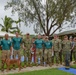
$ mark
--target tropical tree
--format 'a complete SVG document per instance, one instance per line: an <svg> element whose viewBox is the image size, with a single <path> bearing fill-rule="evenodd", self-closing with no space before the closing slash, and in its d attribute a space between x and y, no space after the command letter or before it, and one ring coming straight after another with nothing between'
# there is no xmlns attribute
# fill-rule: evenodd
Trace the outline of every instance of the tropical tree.
<svg viewBox="0 0 76 75"><path fill-rule="evenodd" d="M20 24L21 20L20 19L16 20L13 20L12 18L5 16L4 19L2 17L3 22L3 26L1 23L0 26L2 27L1 30L2 31L13 33L18 32L21 34L22 33L19 28L18 25L19 22ZM17 24L16 25L16 27L13 27L13 23ZM11 30L12 30L12 31L11 32Z"/></svg>
<svg viewBox="0 0 76 75"><path fill-rule="evenodd" d="M16 29L12 31L9 32L13 33L15 33L18 32L21 36L22 33L19 28L17 29Z"/></svg>
<svg viewBox="0 0 76 75"><path fill-rule="evenodd" d="M32 25L34 26L34 30L36 33L40 33L43 32L47 35L49 36L50 34L52 35L65 24L62 24L67 21L71 21L71 20L75 15L76 17L76 0L11 0L10 3L9 1L5 7L5 9L12 7L12 13L18 12L19 16L28 27L28 25ZM53 29L54 27L54 31Z"/></svg>
<svg viewBox="0 0 76 75"><path fill-rule="evenodd" d="M12 18L5 16L4 19L2 17L3 22L3 26L1 23L0 26L2 27L1 31L4 31L9 32L9 29L12 28L12 24L14 21Z"/></svg>
<svg viewBox="0 0 76 75"><path fill-rule="evenodd" d="M10 28L15 30L11 31L11 33L19 32L17 33L22 34L21 29L20 31L19 26L22 26L20 25L21 19L20 18L16 21L13 22L16 24L16 27L14 27Z"/></svg>

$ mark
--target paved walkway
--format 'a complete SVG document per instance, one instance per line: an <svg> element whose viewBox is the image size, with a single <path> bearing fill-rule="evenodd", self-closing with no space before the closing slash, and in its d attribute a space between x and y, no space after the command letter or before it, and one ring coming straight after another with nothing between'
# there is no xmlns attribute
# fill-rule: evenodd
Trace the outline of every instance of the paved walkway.
<svg viewBox="0 0 76 75"><path fill-rule="evenodd" d="M48 66L46 67L40 66L36 67L36 66L31 67L27 67L22 69L21 70L20 72L18 68L15 70L12 69L8 72L6 72L6 70L3 72L0 71L0 75L4 75L17 73L26 72L38 70L41 70L54 68L64 67L61 65L57 65L59 66L53 65L52 67Z"/></svg>

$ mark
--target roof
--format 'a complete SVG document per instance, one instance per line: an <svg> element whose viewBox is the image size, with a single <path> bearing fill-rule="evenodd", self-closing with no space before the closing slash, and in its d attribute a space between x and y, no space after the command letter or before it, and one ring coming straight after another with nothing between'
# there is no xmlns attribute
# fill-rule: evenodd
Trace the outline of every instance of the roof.
<svg viewBox="0 0 76 75"><path fill-rule="evenodd" d="M76 33L76 29L73 30L65 31L58 34L59 35L64 35L71 34L75 34Z"/></svg>
<svg viewBox="0 0 76 75"><path fill-rule="evenodd" d="M5 37L3 36L7 33L9 36L10 37L14 37L16 35L9 33L0 31L0 37Z"/></svg>

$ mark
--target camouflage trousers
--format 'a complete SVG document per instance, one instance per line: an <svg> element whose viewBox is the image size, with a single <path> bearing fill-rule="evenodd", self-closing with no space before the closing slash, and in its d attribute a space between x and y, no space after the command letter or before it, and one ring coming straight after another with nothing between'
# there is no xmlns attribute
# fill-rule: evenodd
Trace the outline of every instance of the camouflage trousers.
<svg viewBox="0 0 76 75"><path fill-rule="evenodd" d="M57 64L59 63L59 51L54 51L54 57Z"/></svg>
<svg viewBox="0 0 76 75"><path fill-rule="evenodd" d="M70 51L63 51L63 59L65 60L63 60L65 64L65 66L70 66Z"/></svg>
<svg viewBox="0 0 76 75"><path fill-rule="evenodd" d="M6 59L9 59L10 57L10 50L2 50L2 54L1 61L2 59L1 64L1 69L4 70L4 65L6 61Z"/></svg>
<svg viewBox="0 0 76 75"><path fill-rule="evenodd" d="M52 53L51 49L45 49L44 54L44 62L51 64L52 60Z"/></svg>
<svg viewBox="0 0 76 75"><path fill-rule="evenodd" d="M21 56L20 51L22 50L13 50L13 54L14 58L15 59L18 54L18 59L21 59Z"/></svg>
<svg viewBox="0 0 76 75"><path fill-rule="evenodd" d="M37 64L40 60L40 64L44 63L42 62L43 60L42 61L43 54L43 50L41 49L36 49L36 62Z"/></svg>
<svg viewBox="0 0 76 75"><path fill-rule="evenodd" d="M76 51L73 51L74 62L75 61L76 63Z"/></svg>
<svg viewBox="0 0 76 75"><path fill-rule="evenodd" d="M24 58L24 62L28 64L32 63L31 62L31 53L30 48L23 51Z"/></svg>
<svg viewBox="0 0 76 75"><path fill-rule="evenodd" d="M60 51L59 54L59 60L62 65L62 51Z"/></svg>

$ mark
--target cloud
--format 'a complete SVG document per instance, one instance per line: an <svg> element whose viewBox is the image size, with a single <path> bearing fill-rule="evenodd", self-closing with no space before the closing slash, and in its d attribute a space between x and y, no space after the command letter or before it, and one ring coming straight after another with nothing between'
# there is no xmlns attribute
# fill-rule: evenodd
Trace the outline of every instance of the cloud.
<svg viewBox="0 0 76 75"><path fill-rule="evenodd" d="M5 11L4 8L4 7L7 3L8 0L0 0L0 23L3 24L3 22L1 18L4 18L6 14L9 18L10 17L15 20L19 19L18 18L18 14L17 13L14 15L13 16L11 12L12 8L9 9ZM27 32L31 34L35 34L33 30L33 26L29 27L24 27L26 26L22 23L21 22L21 27L20 28L23 33L26 34ZM0 27L0 29L1 29L1 28Z"/></svg>
<svg viewBox="0 0 76 75"><path fill-rule="evenodd" d="M7 4L8 3L6 2L10 0L0 0L0 5L4 6L5 5Z"/></svg>

